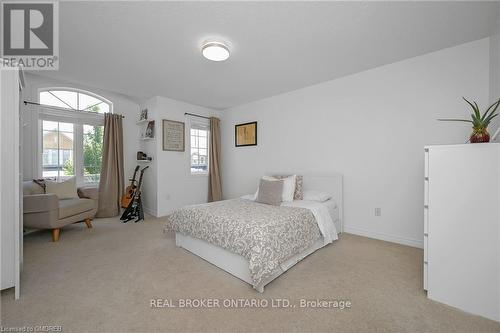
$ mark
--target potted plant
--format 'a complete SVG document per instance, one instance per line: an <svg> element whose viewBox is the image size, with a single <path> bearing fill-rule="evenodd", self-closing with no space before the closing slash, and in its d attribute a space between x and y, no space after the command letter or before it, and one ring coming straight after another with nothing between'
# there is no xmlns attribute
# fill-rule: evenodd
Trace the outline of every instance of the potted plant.
<svg viewBox="0 0 500 333"><path fill-rule="evenodd" d="M493 119L498 116L497 110L500 104L500 99L494 103L482 114L481 113L478 106L476 102L472 103L463 97L464 100L469 104L473 111L471 114L471 119L437 119L440 121L450 121L467 122L472 123L473 132L470 138L470 143L481 143L490 141L490 136L487 130L488 126Z"/></svg>

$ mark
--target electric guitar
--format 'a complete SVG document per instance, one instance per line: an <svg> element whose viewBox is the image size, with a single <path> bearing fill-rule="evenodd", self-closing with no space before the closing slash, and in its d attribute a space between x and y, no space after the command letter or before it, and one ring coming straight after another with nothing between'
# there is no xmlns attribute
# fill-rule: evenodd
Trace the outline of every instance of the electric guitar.
<svg viewBox="0 0 500 333"><path fill-rule="evenodd" d="M125 194L122 196L121 201L121 207L123 208L127 208L134 196L135 192L137 188L136 183L136 176L138 171L140 167L138 166L137 165L134 171L133 178L129 180L131 181L130 185L126 187Z"/></svg>

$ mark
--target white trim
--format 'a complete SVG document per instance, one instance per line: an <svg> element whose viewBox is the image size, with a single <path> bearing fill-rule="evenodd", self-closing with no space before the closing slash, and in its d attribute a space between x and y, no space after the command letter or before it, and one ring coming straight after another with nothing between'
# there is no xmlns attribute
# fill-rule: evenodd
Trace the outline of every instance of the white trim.
<svg viewBox="0 0 500 333"><path fill-rule="evenodd" d="M77 124L85 124L89 125L100 126L104 125L104 115L98 113L94 114L88 113L80 113L76 111L72 111L68 109L52 109L40 107L39 110L39 118L45 120L55 121L60 122L65 122Z"/></svg>
<svg viewBox="0 0 500 333"><path fill-rule="evenodd" d="M83 125L79 124L73 124L73 137L74 135L73 143L73 147L74 151L73 156L73 166L74 170L73 171L76 178L77 186L81 186L84 185L84 170L83 163L84 165L83 157L84 153L83 142ZM82 138L82 140L78 139L76 138Z"/></svg>
<svg viewBox="0 0 500 333"><path fill-rule="evenodd" d="M68 87L61 87L55 86L57 87L48 87L38 88L37 95L37 100L39 104L40 102L40 93L42 92L54 90L63 91L69 91L86 94L95 98L101 100L109 105L109 112L113 114L113 104L111 101L104 97L89 91L83 89ZM61 107L60 109L63 110L72 110L70 109ZM77 98L79 98L78 95Z"/></svg>
<svg viewBox="0 0 500 333"><path fill-rule="evenodd" d="M423 248L423 240L419 240L415 239L398 236L377 232L367 230L348 226L344 226L344 232L370 238L381 240L385 241L418 248Z"/></svg>

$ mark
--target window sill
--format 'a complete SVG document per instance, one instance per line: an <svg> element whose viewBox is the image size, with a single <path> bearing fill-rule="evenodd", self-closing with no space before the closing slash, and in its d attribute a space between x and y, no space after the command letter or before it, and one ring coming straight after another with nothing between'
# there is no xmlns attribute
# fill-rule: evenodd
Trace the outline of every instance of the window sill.
<svg viewBox="0 0 500 333"><path fill-rule="evenodd" d="M190 173L190 176L195 177L208 177L209 175L208 171L207 173Z"/></svg>

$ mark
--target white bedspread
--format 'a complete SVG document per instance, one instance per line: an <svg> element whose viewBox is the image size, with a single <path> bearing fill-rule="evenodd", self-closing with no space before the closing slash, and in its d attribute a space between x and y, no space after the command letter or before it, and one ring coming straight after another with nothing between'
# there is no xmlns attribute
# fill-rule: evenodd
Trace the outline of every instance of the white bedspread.
<svg viewBox="0 0 500 333"><path fill-rule="evenodd" d="M324 246L338 239L338 233L327 206L323 203L315 201L301 200L295 200L292 202L282 202L280 206L286 206L306 208L310 210L313 214L318 224L320 231L324 238ZM255 195L251 194L240 197L246 200L255 201Z"/></svg>
<svg viewBox="0 0 500 333"><path fill-rule="evenodd" d="M322 203L314 201L300 200L295 200L292 202L284 202L280 205L285 206L306 208L310 210L313 214L318 224L318 226L324 239L324 245L331 243L338 238L338 233L327 207Z"/></svg>

